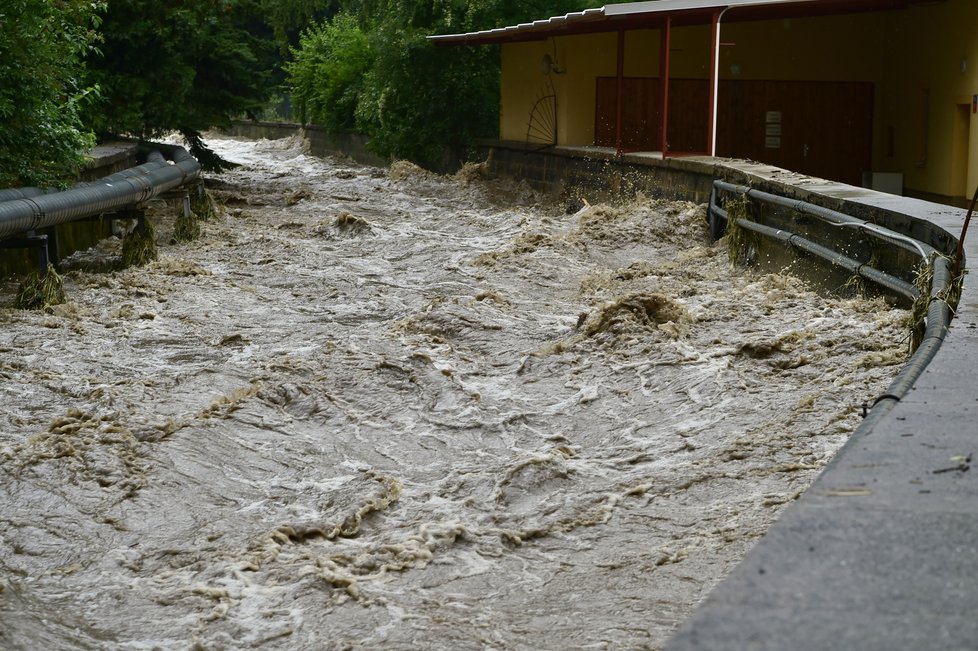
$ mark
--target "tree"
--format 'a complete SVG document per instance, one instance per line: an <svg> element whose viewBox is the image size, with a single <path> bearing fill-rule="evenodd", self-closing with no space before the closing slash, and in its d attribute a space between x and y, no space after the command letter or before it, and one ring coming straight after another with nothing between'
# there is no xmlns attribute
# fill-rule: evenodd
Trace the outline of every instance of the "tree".
<svg viewBox="0 0 978 651"><path fill-rule="evenodd" d="M211 127L228 126L234 117L261 111L270 93L269 76L274 64L275 46L270 29L261 16L259 0L112 0L104 17L104 55L90 61L90 81L100 85L105 102L89 115L93 127L100 133L124 133L143 138L157 137L169 131L180 131L188 140L192 152L206 166L220 166L220 160L203 146L199 133Z"/></svg>
<svg viewBox="0 0 978 651"><path fill-rule="evenodd" d="M490 48L461 48L450 50L438 49L424 39L429 30L389 22L378 29L373 38L377 52L376 64L367 75L357 112L357 127L370 138L370 147L381 155L407 158L433 169L449 169L466 159L476 138L495 136L498 123L498 53Z"/></svg>
<svg viewBox="0 0 978 651"><path fill-rule="evenodd" d="M365 75L373 63L373 53L367 36L360 28L355 17L349 14L339 14L332 19L308 30L301 36L299 47L293 50L293 59L286 67L294 105L303 124L312 122L324 127L330 132L352 131L355 127L355 115Z"/></svg>
<svg viewBox="0 0 978 651"><path fill-rule="evenodd" d="M340 0L262 0L262 14L273 32L283 55L287 55L290 49L298 44L300 35L305 30L321 22L330 20L340 12L345 3Z"/></svg>
<svg viewBox="0 0 978 651"><path fill-rule="evenodd" d="M351 66L332 55L337 49L328 24L307 33L293 53L293 63L289 66L293 97L304 121L333 120L338 94L324 89L333 77L343 77L344 87L356 89L355 129L369 137L369 147L380 155L406 158L435 169L452 168L467 158L476 139L496 135L498 122L499 63L497 49L489 47L436 48L425 37L437 33L469 31L519 22L579 9L589 4L580 0L537 1L531 0L341 0L342 9L359 17L360 29L368 34L374 56L362 72L362 84L347 76Z"/></svg>
<svg viewBox="0 0 978 651"><path fill-rule="evenodd" d="M75 0L5 0L5 6L0 9L0 187L62 184L72 176L84 160L84 151L94 143L92 134L84 128L80 115L83 105L97 94L97 89L83 83L84 57L93 51L98 40L96 29L99 23L97 11L103 7L101 2Z"/></svg>

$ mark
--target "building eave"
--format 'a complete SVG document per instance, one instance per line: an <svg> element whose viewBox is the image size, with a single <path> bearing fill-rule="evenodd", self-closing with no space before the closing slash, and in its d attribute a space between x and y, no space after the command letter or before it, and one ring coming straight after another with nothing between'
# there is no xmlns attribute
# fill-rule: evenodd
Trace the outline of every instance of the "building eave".
<svg viewBox="0 0 978 651"><path fill-rule="evenodd" d="M903 9L914 0L653 0L641 2L620 3L506 27L463 33L428 36L429 40L437 45L479 45L542 40L559 36L658 27L669 17L674 26L710 23L714 14L726 9L725 22L732 22Z"/></svg>

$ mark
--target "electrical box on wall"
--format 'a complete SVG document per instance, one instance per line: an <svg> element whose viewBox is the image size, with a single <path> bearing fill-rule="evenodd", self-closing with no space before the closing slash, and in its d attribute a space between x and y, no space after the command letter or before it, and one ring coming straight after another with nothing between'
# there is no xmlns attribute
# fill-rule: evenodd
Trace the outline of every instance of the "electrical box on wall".
<svg viewBox="0 0 978 651"><path fill-rule="evenodd" d="M878 191L896 195L903 195L903 173L875 172L864 172L863 177L863 186Z"/></svg>

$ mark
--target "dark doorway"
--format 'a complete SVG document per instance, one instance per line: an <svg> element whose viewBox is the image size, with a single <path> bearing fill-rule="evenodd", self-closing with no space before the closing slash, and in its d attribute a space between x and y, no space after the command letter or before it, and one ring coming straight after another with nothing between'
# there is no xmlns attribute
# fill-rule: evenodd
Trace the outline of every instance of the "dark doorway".
<svg viewBox="0 0 978 651"><path fill-rule="evenodd" d="M755 160L814 176L860 186L863 172L872 168L873 89L872 83L858 82L728 81L719 83L717 155ZM668 141L670 154L707 152L709 89L707 79L674 79L670 81ZM622 111L622 149L626 151L654 151L659 149L658 78L625 78ZM617 82L614 77L598 77L597 82L595 145L616 147L616 126Z"/></svg>
<svg viewBox="0 0 978 651"><path fill-rule="evenodd" d="M703 153L707 151L707 122L706 107L709 100L709 87L706 80L671 78L669 89L669 108L668 143L670 152ZM624 151L655 151L660 149L659 124L660 89L658 78L626 77L623 84L624 88L622 111L622 141L621 146ZM595 139L596 146L616 147L616 128L617 80L613 77L597 77Z"/></svg>

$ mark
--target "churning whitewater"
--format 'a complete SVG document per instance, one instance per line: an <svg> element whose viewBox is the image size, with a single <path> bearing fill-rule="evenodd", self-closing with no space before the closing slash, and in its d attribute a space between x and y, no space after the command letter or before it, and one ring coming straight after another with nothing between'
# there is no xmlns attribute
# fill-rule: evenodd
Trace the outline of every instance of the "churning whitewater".
<svg viewBox="0 0 978 651"><path fill-rule="evenodd" d="M79 267L65 276L70 303L34 313L12 310L13 285L4 285L0 315L0 564L0 647L7 649L656 649L819 472L860 421L860 406L880 393L905 357L904 313L877 301L821 298L792 276L754 273L731 266L724 243L709 243L702 206L637 197L620 205L548 200L520 184L483 181L477 165L445 178L399 162L384 170L304 155L299 140L252 142L216 137L208 143L241 167L207 179L222 215L204 224L202 239L178 246L162 241L159 260L141 268L100 273ZM165 241L169 212L160 211L158 232Z"/></svg>

